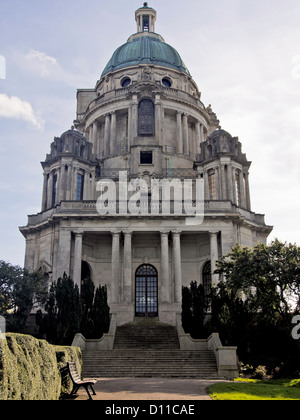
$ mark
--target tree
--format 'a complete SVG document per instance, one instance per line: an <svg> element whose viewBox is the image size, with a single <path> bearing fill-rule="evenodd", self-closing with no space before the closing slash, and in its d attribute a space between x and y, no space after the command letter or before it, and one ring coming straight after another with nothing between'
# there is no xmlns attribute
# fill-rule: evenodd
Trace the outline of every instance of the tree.
<svg viewBox="0 0 300 420"><path fill-rule="evenodd" d="M0 260L0 314L8 319L8 327L11 331L20 332L26 332L26 321L35 304L39 305L44 303L47 293L47 286L44 274L39 271L31 272L18 266L15 266Z"/></svg>
<svg viewBox="0 0 300 420"><path fill-rule="evenodd" d="M82 317L80 327L80 332L87 338L94 338L94 330L93 313L92 315L95 293L95 286L92 280L89 277L83 281L81 289L81 297L82 313Z"/></svg>
<svg viewBox="0 0 300 420"><path fill-rule="evenodd" d="M207 298L205 294L204 288L202 284L197 285L198 282L192 281L189 287L182 287L182 326L186 333L190 333L191 336L196 339L199 338L206 338L206 331L204 325L205 318L208 307L208 303Z"/></svg>
<svg viewBox="0 0 300 420"><path fill-rule="evenodd" d="M219 332L225 345L238 345L239 355L246 356L251 349L251 354L262 358L264 353L269 360L271 356L278 357L283 354L288 354L287 349L293 348L290 338L291 318L300 309L300 248L295 245L282 243L276 239L269 245L260 244L252 249L242 247L238 245L232 248L230 253L217 262L217 272L220 276L220 283L212 290L212 327Z"/></svg>
<svg viewBox="0 0 300 420"><path fill-rule="evenodd" d="M107 286L99 286L96 290L94 302L93 307L91 313L91 317L93 321L94 326L93 331L93 338L101 338L104 333L108 333L109 329L110 321L110 309L107 302Z"/></svg>
<svg viewBox="0 0 300 420"><path fill-rule="evenodd" d="M52 284L45 307L47 313L44 317L40 314L37 320L38 324L40 327L40 333L45 334L47 339L51 343L61 345L70 345L76 333L80 332L80 325L82 317L82 311L79 290L78 286L74 284L73 280L65 274L64 274L63 278L60 278Z"/></svg>
<svg viewBox="0 0 300 420"><path fill-rule="evenodd" d="M251 311L255 313L260 313L260 318L264 317L267 322L272 322L277 320L279 314L283 319L290 319L290 315L294 313L300 309L300 248L295 245L282 243L276 239L270 245L258 244L253 250L248 248L243 248L239 245L234 246L230 253L217 262L217 268L216 272L223 276L226 282L226 288L231 290L232 297L243 296L243 299L248 301ZM219 286L224 288L222 281Z"/></svg>
<svg viewBox="0 0 300 420"><path fill-rule="evenodd" d="M103 334L108 332L110 323L110 309L107 303L107 288L99 286L96 290L93 282L89 277L83 282L80 296L78 285L74 284L73 280L64 273L64 276L53 283L50 289L45 307L46 315L38 314L37 321L40 334L46 337L50 343L62 345L70 345L75 335L80 332L86 339L94 339L101 338Z"/></svg>

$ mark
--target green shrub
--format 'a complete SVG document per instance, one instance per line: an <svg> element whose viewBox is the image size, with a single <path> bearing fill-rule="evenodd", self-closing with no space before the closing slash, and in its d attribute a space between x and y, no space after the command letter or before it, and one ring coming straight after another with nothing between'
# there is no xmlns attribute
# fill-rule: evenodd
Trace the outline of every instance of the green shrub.
<svg viewBox="0 0 300 420"><path fill-rule="evenodd" d="M69 375L67 366L67 362L75 362L79 376L83 375L82 374L82 357L80 348L76 347L58 346L54 346L55 350L58 369L60 373L61 379L61 394L69 394L73 388L73 384Z"/></svg>
<svg viewBox="0 0 300 420"><path fill-rule="evenodd" d="M8 333L5 340L0 340L0 400L58 400L62 392L69 392L71 388L71 384L64 377L62 373L66 365L67 361L75 361L80 373L81 371L81 356L80 349L76 348L56 347L51 345L44 340L38 340L30 336L26 335Z"/></svg>

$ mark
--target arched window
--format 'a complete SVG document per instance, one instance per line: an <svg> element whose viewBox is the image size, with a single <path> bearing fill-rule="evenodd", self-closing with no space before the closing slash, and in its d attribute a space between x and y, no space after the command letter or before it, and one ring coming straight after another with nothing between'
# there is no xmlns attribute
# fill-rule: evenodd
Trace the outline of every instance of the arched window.
<svg viewBox="0 0 300 420"><path fill-rule="evenodd" d="M139 103L138 118L138 135L141 136L145 136L150 137L155 136L155 110L154 103L149 99L144 99Z"/></svg>
<svg viewBox="0 0 300 420"><path fill-rule="evenodd" d="M82 261L81 279L83 281L90 279L91 279L91 270L89 265L86 261Z"/></svg>
<svg viewBox="0 0 300 420"><path fill-rule="evenodd" d="M202 274L204 291L206 296L209 296L211 292L212 277L211 274L211 262L209 261L207 261L204 265L203 267Z"/></svg>
<svg viewBox="0 0 300 420"><path fill-rule="evenodd" d="M136 274L136 316L147 317L154 317L158 315L158 277L157 270L151 265L142 265L137 269Z"/></svg>

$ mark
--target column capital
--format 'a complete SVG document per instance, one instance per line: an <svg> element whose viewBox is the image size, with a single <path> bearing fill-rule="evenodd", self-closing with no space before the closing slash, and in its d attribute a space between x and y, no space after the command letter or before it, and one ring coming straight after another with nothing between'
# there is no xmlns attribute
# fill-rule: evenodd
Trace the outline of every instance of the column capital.
<svg viewBox="0 0 300 420"><path fill-rule="evenodd" d="M183 231L172 231L173 238L174 237L181 236L182 232Z"/></svg>
<svg viewBox="0 0 300 420"><path fill-rule="evenodd" d="M116 231L112 230L111 233L112 236L118 236L122 233L121 232L120 230L114 230Z"/></svg>
<svg viewBox="0 0 300 420"><path fill-rule="evenodd" d="M84 232L80 231L73 231L73 232L76 238L77 237L83 236Z"/></svg>

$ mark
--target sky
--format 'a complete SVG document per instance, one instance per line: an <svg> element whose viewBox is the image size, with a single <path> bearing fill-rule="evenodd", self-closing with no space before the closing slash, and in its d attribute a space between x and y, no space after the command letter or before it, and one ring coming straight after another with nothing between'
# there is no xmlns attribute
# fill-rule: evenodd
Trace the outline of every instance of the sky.
<svg viewBox="0 0 300 420"><path fill-rule="evenodd" d="M206 107L211 104L223 128L240 139L244 152L252 163L250 171L251 204L254 212L266 215L266 224L274 226L268 242L276 238L300 245L300 34L300 0L216 0L209 2L202 0L150 0L148 5L157 11L156 31L163 36L166 42L177 49L202 93L201 99ZM50 149L54 136L59 136L71 127L76 116L76 93L78 88L93 88L114 51L136 32L134 13L144 2L137 0L0 0L0 255L0 259L23 266L24 262L25 241L17 227L27 225L27 215L40 212L43 177L41 165Z"/></svg>

